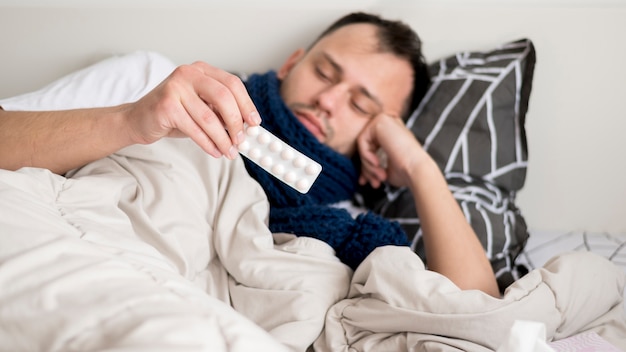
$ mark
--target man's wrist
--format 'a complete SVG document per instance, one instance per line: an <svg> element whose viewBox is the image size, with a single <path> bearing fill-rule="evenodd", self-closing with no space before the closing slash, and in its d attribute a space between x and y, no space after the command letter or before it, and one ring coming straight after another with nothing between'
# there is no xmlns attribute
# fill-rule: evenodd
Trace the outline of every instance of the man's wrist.
<svg viewBox="0 0 626 352"><path fill-rule="evenodd" d="M409 179L409 187L414 194L419 191L420 187L425 184L430 185L438 179L442 180L442 174L436 162L424 150L424 155L416 158L407 171Z"/></svg>

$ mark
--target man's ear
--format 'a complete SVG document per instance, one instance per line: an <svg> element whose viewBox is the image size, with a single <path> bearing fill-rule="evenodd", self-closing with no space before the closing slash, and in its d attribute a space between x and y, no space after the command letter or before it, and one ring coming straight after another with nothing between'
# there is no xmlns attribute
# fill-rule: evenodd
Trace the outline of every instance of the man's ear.
<svg viewBox="0 0 626 352"><path fill-rule="evenodd" d="M284 79L291 70L304 56L306 52L304 49L300 48L295 51L290 55L277 72L277 76L280 80Z"/></svg>

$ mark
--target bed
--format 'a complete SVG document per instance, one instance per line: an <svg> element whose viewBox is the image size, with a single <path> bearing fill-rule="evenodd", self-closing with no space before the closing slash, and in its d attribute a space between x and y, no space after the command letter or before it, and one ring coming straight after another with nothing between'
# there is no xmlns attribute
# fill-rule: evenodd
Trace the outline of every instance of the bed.
<svg viewBox="0 0 626 352"><path fill-rule="evenodd" d="M516 261L529 236L524 216L516 205L515 194L524 186L527 158L524 118L529 103L536 57L532 41L521 37L486 50L458 52L430 64L435 80L426 98L407 122L439 163L457 200L483 242L504 294L498 299L473 291L461 291L447 279L426 269L421 255L419 223L409 195L402 189L362 190L360 202L383 215L400 222L413 241L412 247L380 247L353 272L336 258L331 247L315 239L268 231L268 203L261 186L248 176L240 158L232 162L209 158L186 139L165 139L150 146L132 146L62 176L35 167L0 173L0 347L8 351L162 350L167 351L537 351L562 350L594 343L626 350L626 323L623 303L624 271L600 255L577 251L560 254L528 273ZM177 65L170 58L154 51L137 51L108 57L62 77L33 92L0 101L4 110L57 109L113 105L136 100L157 84ZM492 141L488 146L473 141Z"/></svg>

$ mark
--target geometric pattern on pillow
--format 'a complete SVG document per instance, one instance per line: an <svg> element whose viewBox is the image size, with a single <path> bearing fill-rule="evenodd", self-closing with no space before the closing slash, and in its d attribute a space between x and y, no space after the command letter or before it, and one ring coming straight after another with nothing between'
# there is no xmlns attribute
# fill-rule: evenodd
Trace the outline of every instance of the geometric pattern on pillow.
<svg viewBox="0 0 626 352"><path fill-rule="evenodd" d="M507 190L520 190L525 182L528 152L524 125L532 83L535 60L535 52L531 40L524 39L503 45L486 52L474 51L461 52L430 65L432 85L420 105L407 120L407 125L437 162L444 173L459 173L477 178L481 178Z"/></svg>
<svg viewBox="0 0 626 352"><path fill-rule="evenodd" d="M525 268L517 266L515 259L523 249L529 235L524 217L515 204L515 193L524 186L528 158L525 123L536 60L534 46L530 40L524 39L502 45L486 51L459 52L429 65L432 83L422 101L405 122L442 170L451 191L480 240L491 263L501 291L525 273ZM398 221L411 240L414 250L422 259L426 259L422 242L420 225L412 195L407 189L396 189L389 186L373 189L366 185L360 191L357 202L387 218Z"/></svg>

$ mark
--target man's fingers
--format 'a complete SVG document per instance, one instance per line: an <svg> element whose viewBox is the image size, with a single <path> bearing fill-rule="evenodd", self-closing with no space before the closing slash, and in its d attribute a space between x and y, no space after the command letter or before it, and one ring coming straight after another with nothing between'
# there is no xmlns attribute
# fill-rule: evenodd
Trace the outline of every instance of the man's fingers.
<svg viewBox="0 0 626 352"><path fill-rule="evenodd" d="M211 105L218 116L221 118L225 128L230 132L233 143L236 144L240 142L237 137L243 129L243 122L253 125L258 125L261 121L259 114L243 83L240 78L235 75L209 65L203 62L197 62L192 65L203 73L204 78L197 82L195 88L201 98Z"/></svg>
<svg viewBox="0 0 626 352"><path fill-rule="evenodd" d="M256 110L243 84L239 78L224 71L215 68L205 63L198 62L193 64L179 67L176 72L180 77L181 82L189 82L191 85L181 85L184 89L180 94L180 100L185 110L196 126L184 121L183 117L176 122L177 128L186 130L184 132L212 155L216 152L209 152L212 146L216 147L221 154L233 160L237 155L237 150L235 146L243 140L244 115L248 117ZM241 112L240 106L246 107L247 111ZM200 135L200 130L205 134L206 138ZM259 123L254 119L251 124Z"/></svg>
<svg viewBox="0 0 626 352"><path fill-rule="evenodd" d="M362 167L361 174L358 181L362 184L369 183L373 188L377 188L384 182L386 178L386 174L385 170L378 168L373 168Z"/></svg>
<svg viewBox="0 0 626 352"><path fill-rule="evenodd" d="M219 157L223 155L229 155L229 151L233 144L220 119L217 115L205 101L200 98L192 88L188 88L180 92L180 102L182 108L174 119L174 127L192 139L204 150L211 155L215 157Z"/></svg>
<svg viewBox="0 0 626 352"><path fill-rule="evenodd" d="M378 188L381 183L385 181L387 177L387 173L384 167L380 163L376 154L368 150L361 153L361 171L360 180L359 180L361 184L370 183L374 188Z"/></svg>
<svg viewBox="0 0 626 352"><path fill-rule="evenodd" d="M135 104L138 118L133 119L139 140L149 143L165 136L180 136L184 134L193 140L206 152L217 157L224 155L234 160L238 153L236 145L243 141L243 131L244 123L257 126L260 122L260 117L242 81L236 76L201 62L177 67L167 79L150 93Z"/></svg>
<svg viewBox="0 0 626 352"><path fill-rule="evenodd" d="M206 152L214 157L218 158L224 155L223 149L228 150L229 146L224 146L220 147L216 145L215 140L221 140L223 145L226 143L231 146L230 140L227 134L222 127L214 130L201 128L191 116L213 113L208 107L204 112L193 111L196 109L203 109L199 106L193 107L194 104L186 103L188 104L183 104L185 111L181 111L182 118L177 119L177 123L176 130L190 138ZM223 131L221 136L219 135L219 131ZM217 120L216 116L212 119ZM204 125L209 125L208 123Z"/></svg>

